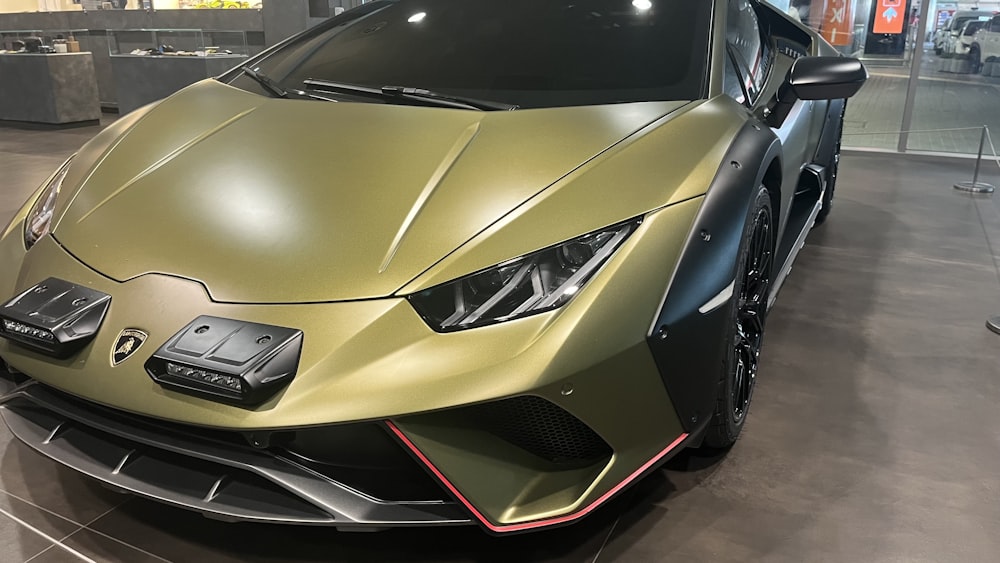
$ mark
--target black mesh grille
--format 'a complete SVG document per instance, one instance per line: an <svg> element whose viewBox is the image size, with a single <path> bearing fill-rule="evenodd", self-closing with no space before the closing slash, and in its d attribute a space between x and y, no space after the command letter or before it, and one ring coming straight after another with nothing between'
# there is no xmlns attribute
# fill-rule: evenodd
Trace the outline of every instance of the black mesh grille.
<svg viewBox="0 0 1000 563"><path fill-rule="evenodd" d="M569 413L547 400L534 396L523 396L475 406L470 409L475 419L489 432L535 455L554 463L568 463L591 462L611 456L611 449L594 431Z"/></svg>

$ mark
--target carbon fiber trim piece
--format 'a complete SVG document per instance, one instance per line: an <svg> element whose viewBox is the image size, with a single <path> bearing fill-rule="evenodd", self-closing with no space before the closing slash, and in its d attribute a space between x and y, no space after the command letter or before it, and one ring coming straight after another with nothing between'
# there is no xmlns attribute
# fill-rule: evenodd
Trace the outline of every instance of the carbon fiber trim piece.
<svg viewBox="0 0 1000 563"><path fill-rule="evenodd" d="M457 503L437 501L417 502L392 502L375 499L271 453L163 430L145 424L130 424L104 413L104 409L79 401L32 381L0 399L0 415L15 436L41 454L116 488L223 520L335 526L346 529L471 524L468 514Z"/></svg>

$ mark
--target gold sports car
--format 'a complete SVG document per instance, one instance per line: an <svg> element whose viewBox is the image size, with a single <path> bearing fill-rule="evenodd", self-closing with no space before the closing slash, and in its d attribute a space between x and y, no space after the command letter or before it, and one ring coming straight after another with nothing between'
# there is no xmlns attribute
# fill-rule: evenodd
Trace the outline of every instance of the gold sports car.
<svg viewBox="0 0 1000 563"><path fill-rule="evenodd" d="M343 529L475 524L496 534L574 523L685 447L726 448L737 439L751 403L767 313L809 230L831 210L845 102L868 78L860 61L840 56L818 35L757 0L382 0L364 4L284 42L219 78L201 82L115 121L57 170L15 216L0 238L0 413L13 434L38 452L115 488L226 520L328 525Z"/></svg>

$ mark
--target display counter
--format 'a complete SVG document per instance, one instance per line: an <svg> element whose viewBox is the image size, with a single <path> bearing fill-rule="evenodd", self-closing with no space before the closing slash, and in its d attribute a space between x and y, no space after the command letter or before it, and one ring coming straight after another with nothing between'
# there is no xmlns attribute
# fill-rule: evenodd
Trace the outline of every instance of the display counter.
<svg viewBox="0 0 1000 563"><path fill-rule="evenodd" d="M208 57L111 55L111 59L116 89L119 113L123 115L147 104L168 96L189 85L206 78L219 75L236 66L246 60L246 56L236 55L224 55Z"/></svg>
<svg viewBox="0 0 1000 563"><path fill-rule="evenodd" d="M88 52L58 54L32 54L28 53L0 54L0 120L31 122L49 124L65 124L100 120L101 112L92 54Z"/></svg>
<svg viewBox="0 0 1000 563"><path fill-rule="evenodd" d="M125 114L137 108L165 97L187 86L203 79L219 75L244 62L249 55L245 32L191 29L130 29L109 31L109 47L119 112Z"/></svg>
<svg viewBox="0 0 1000 563"><path fill-rule="evenodd" d="M117 107L116 88L109 49L114 41L113 30L144 29L223 29L240 30L245 33L249 55L254 55L263 50L265 43L262 14L261 10L218 9L163 10L159 6L157 10L96 10L41 13L0 13L0 30L34 30L34 34L45 36L72 30L84 30L73 34L80 44L80 50L93 52L101 103L107 109ZM286 5L296 5L307 0L274 0L278 14L284 14ZM137 6L137 0L130 0L129 6ZM284 38L276 35L272 43ZM155 46L148 43L145 47Z"/></svg>

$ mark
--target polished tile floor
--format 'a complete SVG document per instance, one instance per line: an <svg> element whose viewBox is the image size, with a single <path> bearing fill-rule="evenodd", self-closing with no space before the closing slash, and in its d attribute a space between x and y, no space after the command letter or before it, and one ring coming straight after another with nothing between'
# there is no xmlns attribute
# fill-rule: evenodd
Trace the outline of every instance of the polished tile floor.
<svg viewBox="0 0 1000 563"><path fill-rule="evenodd" d="M1000 426L994 420L1000 400L1000 337L983 328L987 317L1000 314L1000 215L992 200L955 193L950 185L971 175L971 163L929 163L896 156L847 154L830 222L813 232L771 316L758 390L744 438L724 457L687 452L575 527L507 538L490 538L474 528L347 534L325 529L218 523L194 514L110 492L42 458L0 430L0 561L380 561L746 562L983 562L1000 560ZM0 222L4 222L30 192L97 129L27 130L0 127ZM990 164L987 181L1000 184L1000 169Z"/></svg>

